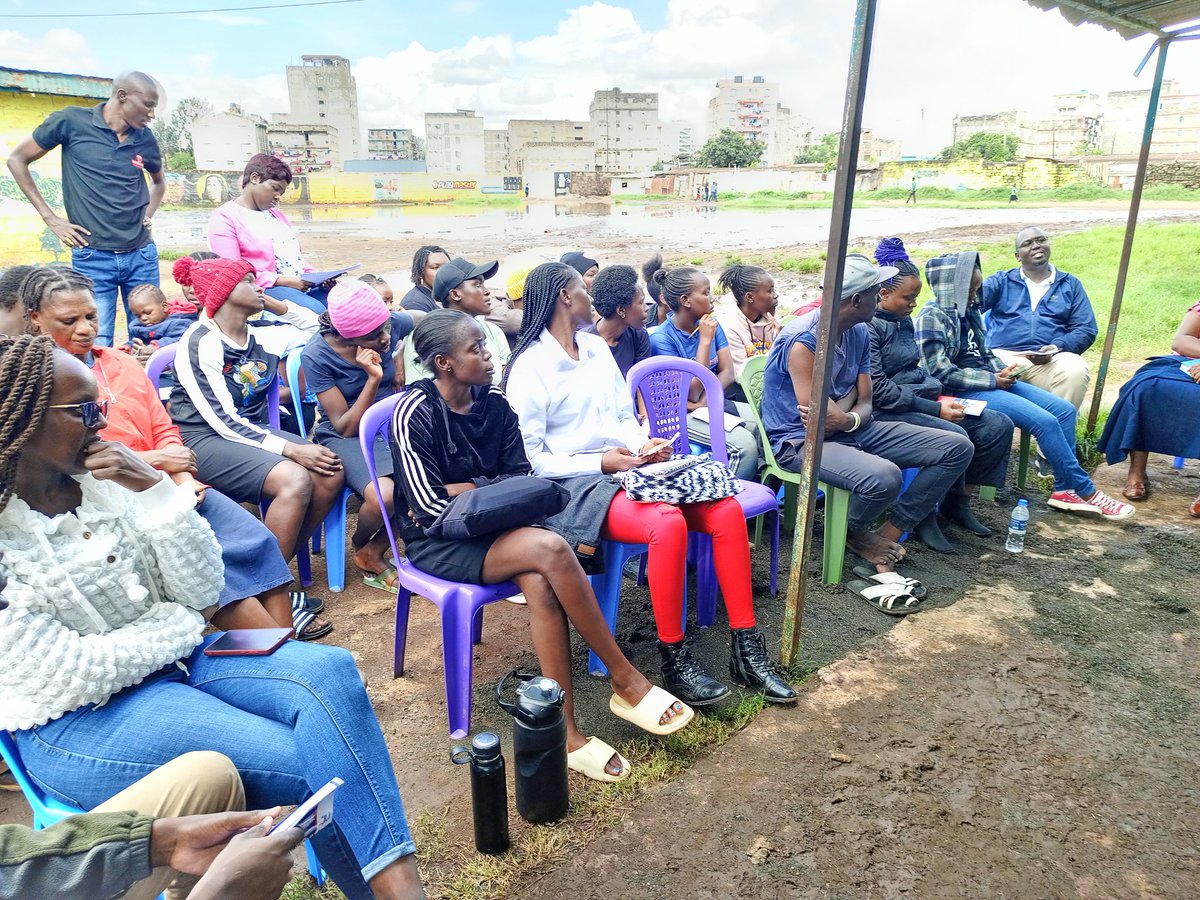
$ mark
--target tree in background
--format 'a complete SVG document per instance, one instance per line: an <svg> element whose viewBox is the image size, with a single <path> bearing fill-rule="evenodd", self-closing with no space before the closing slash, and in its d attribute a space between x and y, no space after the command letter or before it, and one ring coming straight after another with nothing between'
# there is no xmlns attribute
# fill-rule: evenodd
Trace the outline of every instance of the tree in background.
<svg viewBox="0 0 1200 900"><path fill-rule="evenodd" d="M1004 162L1016 159L1019 155L1020 141L1016 134L984 131L975 133L943 149L939 155L941 159L977 159L996 162Z"/></svg>
<svg viewBox="0 0 1200 900"><path fill-rule="evenodd" d="M757 163L767 147L763 143L750 141L732 129L725 128L716 136L708 140L698 154L697 165L705 167L724 168L748 168Z"/></svg>
<svg viewBox="0 0 1200 900"><path fill-rule="evenodd" d="M426 159L426 146L425 139L419 136L414 135L413 140L413 146L412 159L417 160L422 160Z"/></svg>
<svg viewBox="0 0 1200 900"><path fill-rule="evenodd" d="M823 164L826 171L831 171L836 167L840 138L840 132L833 132L822 135L817 142L810 145L798 153L793 162L797 164Z"/></svg>
<svg viewBox="0 0 1200 900"><path fill-rule="evenodd" d="M191 125L197 118L213 114L214 108L207 100L197 97L188 97L180 100L174 107L169 116L155 120L153 131L165 159L174 154L184 152L190 154L194 152L191 130Z"/></svg>

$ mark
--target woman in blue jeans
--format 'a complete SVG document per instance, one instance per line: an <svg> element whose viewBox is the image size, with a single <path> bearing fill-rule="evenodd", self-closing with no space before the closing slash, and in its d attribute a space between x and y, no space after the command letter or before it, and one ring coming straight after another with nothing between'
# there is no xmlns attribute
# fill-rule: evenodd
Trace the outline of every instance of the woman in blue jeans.
<svg viewBox="0 0 1200 900"><path fill-rule="evenodd" d="M123 445L99 439L109 401L98 401L97 382L86 365L56 347L49 337L0 337L0 571L8 577L7 606L0 614L0 729L13 731L32 778L53 797L89 809L183 752L206 749L226 754L241 772L250 806L295 805L335 776L345 780L336 797L334 823L313 837L318 857L347 897L422 897L408 826L386 745L350 653L340 648L288 642L270 656L207 657L201 635L223 585L221 554L212 532L194 511L195 493L165 477Z"/></svg>
<svg viewBox="0 0 1200 900"><path fill-rule="evenodd" d="M988 348L979 299L982 277L978 253L968 251L937 256L926 263L926 277L935 296L918 313L915 328L925 370L959 399L977 399L988 403L988 409L1007 415L1015 425L1034 434L1054 471L1054 488L1047 505L1071 512L1095 514L1118 521L1133 516L1134 508L1097 489L1074 455L1076 410L1070 403L1046 391L1019 381L1021 372L1016 365L1006 367Z"/></svg>

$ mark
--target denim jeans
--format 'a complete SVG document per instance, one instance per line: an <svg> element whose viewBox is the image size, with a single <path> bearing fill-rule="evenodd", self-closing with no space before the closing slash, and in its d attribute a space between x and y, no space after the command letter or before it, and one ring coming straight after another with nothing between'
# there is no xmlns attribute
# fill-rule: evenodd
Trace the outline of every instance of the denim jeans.
<svg viewBox="0 0 1200 900"><path fill-rule="evenodd" d="M266 294L277 300L294 303L321 315L327 311L326 303L328 292L318 287L306 292L292 288L275 286L264 290Z"/></svg>
<svg viewBox="0 0 1200 900"><path fill-rule="evenodd" d="M1015 425L1033 434L1054 471L1054 491L1072 490L1085 499L1096 493L1094 483L1080 465L1075 454L1076 410L1071 403L1040 388L1018 381L1008 390L967 391L957 393L961 397L986 401L989 408L1007 415Z"/></svg>
<svg viewBox="0 0 1200 900"><path fill-rule="evenodd" d="M140 249L121 253L87 247L72 249L72 268L94 281L94 291L99 313L99 332L95 343L100 346L113 346L114 341L117 297L119 291L128 323L129 317L128 296L135 287L146 283L159 285L159 262L156 244L152 241Z"/></svg>
<svg viewBox="0 0 1200 900"><path fill-rule="evenodd" d="M270 656L206 657L199 648L178 667L172 664L96 706L85 706L37 728L15 734L30 776L51 795L87 810L94 807L184 752L210 749L230 757L241 774L250 810L297 804L336 775L346 782L335 794L334 823L312 838L319 860L349 899L372 898L367 881L395 861L415 852L387 748L376 717L349 652L342 648L289 641Z"/></svg>
<svg viewBox="0 0 1200 900"><path fill-rule="evenodd" d="M889 521L902 531L910 531L933 511L954 484L959 482L972 460L974 448L966 434L912 425L905 422L872 420L854 433L840 432L826 438L822 448L819 479L852 492L849 525L858 530L873 528L876 519L892 506ZM799 472L803 442L787 441L777 458L780 466ZM920 468L919 473L904 493L900 494L903 468Z"/></svg>

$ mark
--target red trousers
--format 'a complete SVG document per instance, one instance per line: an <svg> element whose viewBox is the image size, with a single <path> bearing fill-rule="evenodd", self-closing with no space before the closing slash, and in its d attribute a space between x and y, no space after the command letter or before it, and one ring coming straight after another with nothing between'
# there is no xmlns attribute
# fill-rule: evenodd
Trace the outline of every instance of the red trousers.
<svg viewBox="0 0 1200 900"><path fill-rule="evenodd" d="M688 530L712 535L715 572L732 629L755 627L751 581L749 544L744 510L734 498L675 506L663 503L643 503L631 500L622 490L612 500L603 532L605 538L627 543L643 543L649 546L647 572L659 639L665 643L674 643L683 639L682 622L686 569Z"/></svg>

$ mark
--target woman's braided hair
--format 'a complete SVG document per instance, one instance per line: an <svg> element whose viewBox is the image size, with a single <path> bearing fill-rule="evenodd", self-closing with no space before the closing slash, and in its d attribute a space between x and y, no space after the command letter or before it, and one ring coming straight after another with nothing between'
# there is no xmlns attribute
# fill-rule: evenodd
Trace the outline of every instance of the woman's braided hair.
<svg viewBox="0 0 1200 900"><path fill-rule="evenodd" d="M56 292L84 290L91 293L95 284L90 278L66 266L61 265L33 266L19 284L17 291L28 313L40 311L42 304Z"/></svg>
<svg viewBox="0 0 1200 900"><path fill-rule="evenodd" d="M56 345L50 337L37 335L0 336L0 513L6 508L13 494L17 468L22 447L38 430L48 407L54 380L54 356Z"/></svg>
<svg viewBox="0 0 1200 900"><path fill-rule="evenodd" d="M423 282L424 272L429 256L438 253L443 254L449 257L449 252L439 246L433 245L424 245L418 249L414 255L411 273L411 280L414 285L421 285Z"/></svg>
<svg viewBox="0 0 1200 900"><path fill-rule="evenodd" d="M540 339L542 333L548 326L554 314L559 296L572 280L582 278L576 270L560 262L543 263L532 270L525 281L522 323L504 373L503 385L507 384L508 378L519 355Z"/></svg>
<svg viewBox="0 0 1200 900"><path fill-rule="evenodd" d="M727 267L719 277L718 284L724 292L732 292L737 306L741 308L745 302L746 294L751 293L757 290L762 278L768 274L765 269L757 266L739 264L735 264Z"/></svg>
<svg viewBox="0 0 1200 900"><path fill-rule="evenodd" d="M880 240L876 248L875 255L875 262L881 266L887 265L896 267L899 271L895 276L881 283L880 288L889 291L894 290L907 277L916 277L920 281L920 272L912 262L901 239L897 237L891 237Z"/></svg>

